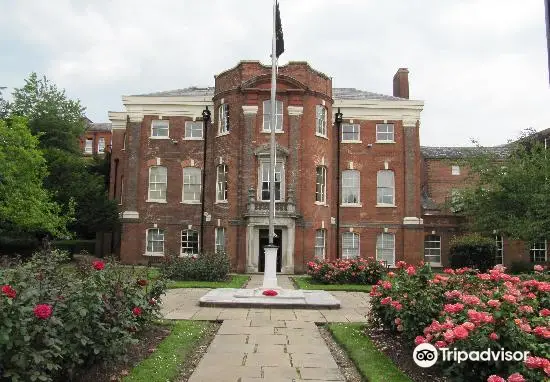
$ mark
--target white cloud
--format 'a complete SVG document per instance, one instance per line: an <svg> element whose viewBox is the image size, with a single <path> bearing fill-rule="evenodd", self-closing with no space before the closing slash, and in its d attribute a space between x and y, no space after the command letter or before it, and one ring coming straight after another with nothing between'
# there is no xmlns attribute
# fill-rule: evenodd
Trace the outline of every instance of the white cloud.
<svg viewBox="0 0 550 382"><path fill-rule="evenodd" d="M432 0L416 2L365 0L315 1L280 0L286 51L281 60L307 60L315 68L333 77L333 84L391 94L392 77L397 67L410 67L411 97L426 100L421 129L421 144L464 145L474 136L486 144L499 144L526 127L532 126L539 130L550 127L548 78L543 3L537 0L496 0L448 2ZM57 0L53 2L4 0L6 12L0 15L0 32L41 53L45 61L34 70L46 74L90 107L89 112L94 120L105 120L107 110L120 109L120 95L200 85L212 85L215 74L233 66L241 59L258 59L265 63L269 60L271 32L271 2L252 0L165 0L160 2L123 0L111 1ZM23 61L26 53L23 49L14 53ZM21 82L27 73L21 73Z"/></svg>

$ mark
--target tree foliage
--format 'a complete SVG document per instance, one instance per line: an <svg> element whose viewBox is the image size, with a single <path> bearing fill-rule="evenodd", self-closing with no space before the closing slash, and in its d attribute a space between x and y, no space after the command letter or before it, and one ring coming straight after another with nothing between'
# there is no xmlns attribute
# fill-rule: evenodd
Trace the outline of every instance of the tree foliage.
<svg viewBox="0 0 550 382"><path fill-rule="evenodd" d="M72 211L69 203L66 213L61 213L59 205L52 201L51 195L43 186L43 181L47 173L46 161L38 147L38 139L31 134L24 118L16 117L10 120L0 120L0 232L22 232L47 233L57 236L67 235L66 226Z"/></svg>
<svg viewBox="0 0 550 382"><path fill-rule="evenodd" d="M516 142L509 144L509 154L505 157L497 157L489 152L480 150L480 154L464 160L464 164L470 168L470 182L471 186L461 191L455 203L459 205L462 213L467 217L466 221L469 229L477 232L492 233L494 229L499 233L511 238L529 241L533 241L550 236L550 153L540 141L536 139L536 135L532 135Z"/></svg>

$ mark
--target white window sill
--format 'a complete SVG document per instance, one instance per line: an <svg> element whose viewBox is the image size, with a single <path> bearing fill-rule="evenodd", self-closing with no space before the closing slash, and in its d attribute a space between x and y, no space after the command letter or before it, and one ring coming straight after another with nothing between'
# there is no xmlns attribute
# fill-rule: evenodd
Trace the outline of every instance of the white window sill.
<svg viewBox="0 0 550 382"><path fill-rule="evenodd" d="M218 200L214 203L217 204L228 204L228 201L226 200Z"/></svg>
<svg viewBox="0 0 550 382"><path fill-rule="evenodd" d="M271 134L271 131L269 130L262 130L261 133L264 134ZM284 131L280 130L276 130L275 133L276 134L284 134Z"/></svg>
<svg viewBox="0 0 550 382"><path fill-rule="evenodd" d="M147 199L146 202L149 203L160 203L165 204L168 202L165 200L161 200Z"/></svg>
<svg viewBox="0 0 550 382"><path fill-rule="evenodd" d="M188 204L195 205L199 205L202 203L199 201L181 201L180 204Z"/></svg>
<svg viewBox="0 0 550 382"><path fill-rule="evenodd" d="M125 151L125 148L122 148L121 151Z"/></svg>
<svg viewBox="0 0 550 382"><path fill-rule="evenodd" d="M322 134L316 132L315 135L318 137L323 138L327 140L328 140L328 137L326 135L322 135Z"/></svg>
<svg viewBox="0 0 550 382"><path fill-rule="evenodd" d="M218 133L216 137L219 137L229 135L229 131L226 132Z"/></svg>
<svg viewBox="0 0 550 382"><path fill-rule="evenodd" d="M316 201L313 203L316 205L328 207L327 203L326 202L322 202Z"/></svg>
<svg viewBox="0 0 550 382"><path fill-rule="evenodd" d="M271 201L269 200L264 200L258 199L259 202L269 203ZM275 203L279 203L283 202L283 200L275 200Z"/></svg>
<svg viewBox="0 0 550 382"><path fill-rule="evenodd" d="M396 208L397 206L393 204L377 204L376 207L379 208L377 207L384 208Z"/></svg>
<svg viewBox="0 0 550 382"><path fill-rule="evenodd" d="M340 207L344 207L357 208L362 207L362 203L355 203L351 204L353 203L346 204L344 203L340 205Z"/></svg>
<svg viewBox="0 0 550 382"><path fill-rule="evenodd" d="M164 255L164 253L148 253L147 251L144 255L144 256L151 257L163 257Z"/></svg>
<svg viewBox="0 0 550 382"><path fill-rule="evenodd" d="M198 254L188 253L180 253L179 257L189 257L198 256Z"/></svg>
<svg viewBox="0 0 550 382"><path fill-rule="evenodd" d="M362 142L361 140L342 140L341 143L359 144L363 143Z"/></svg>
<svg viewBox="0 0 550 382"><path fill-rule="evenodd" d="M168 136L150 136L149 139L160 140L168 140L171 138Z"/></svg>
<svg viewBox="0 0 550 382"><path fill-rule="evenodd" d="M377 141L374 143L389 144L393 144L397 142L393 141L388 141L380 140L382 141Z"/></svg>
<svg viewBox="0 0 550 382"><path fill-rule="evenodd" d="M182 140L197 141L202 141L203 139L202 137L198 138L190 137L186 137Z"/></svg>

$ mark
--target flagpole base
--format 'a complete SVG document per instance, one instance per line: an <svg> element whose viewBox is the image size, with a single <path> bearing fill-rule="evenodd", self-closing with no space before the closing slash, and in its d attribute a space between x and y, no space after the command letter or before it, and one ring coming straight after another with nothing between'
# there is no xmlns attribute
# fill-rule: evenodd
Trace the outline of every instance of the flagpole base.
<svg viewBox="0 0 550 382"><path fill-rule="evenodd" d="M278 247L279 246L271 245L264 246L265 259L264 276L262 288L274 289L279 287L278 286L276 271L276 267Z"/></svg>

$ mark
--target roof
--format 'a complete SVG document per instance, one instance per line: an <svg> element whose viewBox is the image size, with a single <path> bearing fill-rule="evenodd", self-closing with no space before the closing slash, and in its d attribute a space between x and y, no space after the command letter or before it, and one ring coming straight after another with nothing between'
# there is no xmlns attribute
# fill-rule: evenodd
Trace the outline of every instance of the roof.
<svg viewBox="0 0 550 382"><path fill-rule="evenodd" d="M433 159L457 159L469 157L483 153L487 153L495 155L499 157L505 157L510 151L509 147L504 146L486 147L435 147L421 146L421 152L424 158Z"/></svg>
<svg viewBox="0 0 550 382"><path fill-rule="evenodd" d="M387 95L361 90L354 88L333 88L333 96L335 99L356 100L403 100L403 98L395 97ZM214 97L214 87L198 87L194 86L192 87L149 93L134 95L137 96L162 97L191 96Z"/></svg>
<svg viewBox="0 0 550 382"><path fill-rule="evenodd" d="M112 129L112 124L110 123L89 123L87 129L85 130L90 131L111 131Z"/></svg>

